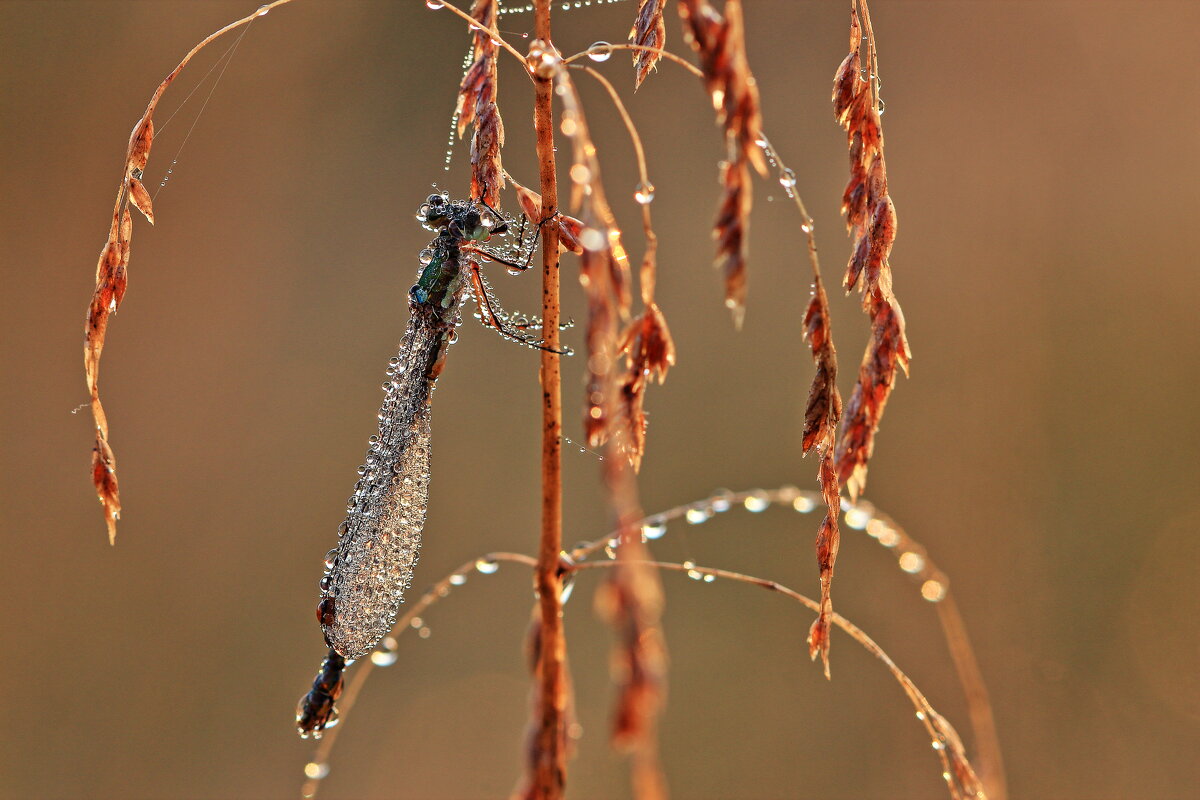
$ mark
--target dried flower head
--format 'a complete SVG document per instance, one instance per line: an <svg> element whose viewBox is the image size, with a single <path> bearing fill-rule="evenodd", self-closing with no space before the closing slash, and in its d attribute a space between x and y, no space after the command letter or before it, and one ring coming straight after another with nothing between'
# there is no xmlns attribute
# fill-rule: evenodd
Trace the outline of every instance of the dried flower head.
<svg viewBox="0 0 1200 800"><path fill-rule="evenodd" d="M629 36L630 44L662 50L665 46L666 32L663 14L665 0L639 0L637 15ZM660 59L660 54L646 50L636 50L633 54L635 70L635 89L641 85Z"/></svg>
<svg viewBox="0 0 1200 800"><path fill-rule="evenodd" d="M730 309L739 328L743 317L746 292L747 236L752 203L749 170L751 164L761 175L766 173L765 157L759 143L762 139L760 105L756 82L747 62L740 0L727 0L723 16L705 0L680 0L678 8L684 24L684 36L698 54L705 82L726 135L727 157L721 168L722 198L714 226L714 237L717 243L716 261L724 276L726 304Z"/></svg>
<svg viewBox="0 0 1200 800"><path fill-rule="evenodd" d="M470 122L474 125L471 149L471 196L494 206L498 205L500 192L504 185L504 173L501 162L500 150L504 142L504 129L496 101L498 85L497 74L499 47L490 34L497 21L497 0L475 0L470 15L482 26L474 29L474 60L462 79L457 102L458 130L461 136Z"/></svg>
<svg viewBox="0 0 1200 800"><path fill-rule="evenodd" d="M836 459L837 476L854 499L865 489L868 466L882 414L893 387L897 368L907 370L911 355L904 330L904 318L893 292L889 258L896 234L897 224L894 203L889 195L878 102L875 45L865 0L860 5L866 20L867 56L862 56L863 30L857 7L851 10L850 51L835 74L832 96L836 120L846 130L850 160L850 179L843 194L843 211L854 243L843 283L848 292L859 286L863 299L863 307L871 319L871 335L843 421Z"/></svg>

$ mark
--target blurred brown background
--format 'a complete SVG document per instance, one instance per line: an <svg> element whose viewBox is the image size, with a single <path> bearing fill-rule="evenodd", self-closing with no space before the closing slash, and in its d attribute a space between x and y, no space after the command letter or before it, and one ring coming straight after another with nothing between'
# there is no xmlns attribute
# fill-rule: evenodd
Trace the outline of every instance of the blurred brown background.
<svg viewBox="0 0 1200 800"><path fill-rule="evenodd" d="M253 9L255 2L22 2L0 1L4 299L0 407L6 655L1 679L0 794L4 797L296 797L311 746L295 737L291 716L323 653L313 610L321 568L374 423L383 371L406 321L405 299L426 234L411 219L432 181L463 194L465 147L447 176L441 163L466 37L451 15L411 2L296 2L253 24L156 201L157 228L136 220L129 295L113 324L101 374L126 505L116 548L109 548L89 478L90 429L81 361L81 326L129 132L156 84L198 38ZM876 2L888 156L901 227L892 261L916 360L890 403L870 475L869 497L909 528L950 575L992 693L1014 798L1162 798L1192 796L1199 778L1197 527L1200 523L1196 226L1200 89L1197 3ZM660 298L679 345L679 365L650 397L649 451L640 478L647 511L698 499L718 487L814 486L816 462L799 460L800 415L813 367L798 334L809 281L796 215L772 180L758 184L751 239L750 303L744 331L734 334L709 265L721 142L699 83L668 64L628 101L647 141L660 242ZM738 585L665 577L672 674L661 748L677 798L944 797L940 771L909 704L882 667L839 633L830 683L803 652L810 615L785 599ZM427 614L431 638L403 637L399 664L374 676L338 747L322 797L502 797L518 778L528 701L521 643L531 604L529 574L509 565L469 584ZM538 515L536 355L467 323L436 394L433 496L416 591L487 549L534 550ZM798 174L832 284L850 251L837 210L847 159L828 104L831 78L846 49L846 2L747 2L751 62L760 80L767 130ZM971 742L965 706L932 611L886 550L848 530L837 570L836 607L873 635ZM814 517L775 510L752 517L738 511L662 539L657 554L769 576L815 595ZM582 738L569 778L573 798L625 797L625 763L607 747L609 634L589 610L596 576L584 576L567 612ZM636 229L631 148L604 96L582 83L608 186L628 227ZM594 456L568 451L568 541L597 537L608 527ZM625 39L636 6L629 2L556 16L563 50ZM508 169L535 184L528 88L504 61ZM833 323L848 394L867 328L855 300L836 297ZM207 83L156 140L146 182L161 181L207 93ZM158 114L164 121L226 47L218 42L181 77ZM498 274L497 291L509 307L534 308L537 277ZM568 435L578 437L580 358L567 365ZM633 84L626 56L603 66L623 88ZM585 314L568 260L567 313ZM505 17L513 35L529 30L529 16ZM669 46L685 52L672 11Z"/></svg>

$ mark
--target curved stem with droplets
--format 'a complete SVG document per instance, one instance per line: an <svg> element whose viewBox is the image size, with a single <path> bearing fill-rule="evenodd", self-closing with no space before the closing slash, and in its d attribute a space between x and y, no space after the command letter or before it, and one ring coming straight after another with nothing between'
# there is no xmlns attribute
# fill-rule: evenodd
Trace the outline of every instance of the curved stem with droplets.
<svg viewBox="0 0 1200 800"><path fill-rule="evenodd" d="M923 598L936 605L940 623L964 690L981 765L986 770L1001 765L1000 754L988 693L967 634L949 588L948 577L927 554L926 549L891 518L866 501L842 501L846 527L863 531L885 548L899 553L898 565L918 581ZM823 504L819 493L786 486L771 490L726 491L649 516L640 521L644 537L658 539L667 533L667 523L682 520L696 525L736 506L757 513L774 506L791 508L800 513L811 513ZM491 575L502 561L536 567L536 559L521 553L493 552L460 565L421 596L397 622L395 637L403 635L428 608L463 583L472 571ZM692 573L692 577L730 578L786 594L816 610L815 602L773 581L698 566L687 562L659 568ZM612 561L580 563L593 554L616 546L617 531L602 538L580 544L568 552L572 572L608 566ZM344 723L376 663L374 658L365 661L348 681L339 703L341 719ZM323 775L341 727L330 729L315 752L306 772ZM859 629L836 614L831 620L874 654L884 652ZM303 788L305 798L314 798L320 778L310 777ZM927 700L918 700L901 681L914 705L928 718ZM872 643L870 647L855 635L855 631ZM898 668L888 659L889 670ZM395 648L394 638L387 647Z"/></svg>

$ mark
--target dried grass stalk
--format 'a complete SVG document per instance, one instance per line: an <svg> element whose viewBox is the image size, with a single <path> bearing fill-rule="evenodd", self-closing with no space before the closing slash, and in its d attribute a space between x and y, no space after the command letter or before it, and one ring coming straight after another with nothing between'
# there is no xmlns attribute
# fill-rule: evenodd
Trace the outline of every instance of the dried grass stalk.
<svg viewBox="0 0 1200 800"><path fill-rule="evenodd" d="M661 49L665 48L666 34L663 12L666 0L639 0L638 12L629 36L630 43L637 46ZM649 74L656 66L662 54L647 50L637 50L632 54L635 68L635 89L639 87Z"/></svg>
<svg viewBox="0 0 1200 800"><path fill-rule="evenodd" d="M756 82L747 62L740 0L727 0L723 16L705 0L680 0L678 7L684 26L684 36L698 54L705 82L726 135L727 156L721 171L723 195L714 226L717 264L722 268L725 284L725 304L731 311L736 325L740 327L743 318L746 292L747 236L752 203L749 166L753 166L760 175L766 175L765 159L759 143L762 138L760 105Z"/></svg>
<svg viewBox="0 0 1200 800"><path fill-rule="evenodd" d="M545 665L543 627L540 606L534 605L525 643L526 659L530 672L534 677L530 693L531 712L530 723L526 735L527 759L528 767L522 785L513 793L513 797L525 800L536 800L544 796L543 788L539 783L539 777L543 769L551 769L557 772L549 778L554 786L564 787L566 778L563 766L572 755L570 729L575 725L574 696L569 670L564 661L563 680L563 696L552 700L563 704L563 713L552 715L557 721L555 736L557 742L555 752L563 754L563 761L555 759L547 763L540 740L541 732L540 721L546 717L543 706L547 699L541 689Z"/></svg>
<svg viewBox="0 0 1200 800"><path fill-rule="evenodd" d="M832 99L837 121L847 132L850 161L850 179L843 196L843 210L854 244L843 283L848 292L860 286L864 309L871 318L871 335L845 415L836 458L837 473L853 499L860 495L866 485L867 469L882 414L894 385L897 368L907 371L911 354L905 334L903 314L894 295L889 257L896 234L896 212L888 191L876 80L877 68L874 37L865 0L852 4L849 52L835 75ZM860 22L860 10L865 23L867 50L865 59L862 54L863 26ZM869 79L861 77L865 67Z"/></svg>
<svg viewBox="0 0 1200 800"><path fill-rule="evenodd" d="M480 24L474 30L474 60L462 79L457 102L458 130L460 137L469 123L473 123L474 129L471 148L471 195L495 207L499 204L500 191L504 186L504 175L500 152L504 142L504 126L496 102L498 87L497 72L499 47L493 37L498 11L498 0L475 0L470 16Z"/></svg>
<svg viewBox="0 0 1200 800"><path fill-rule="evenodd" d="M291 0L275 0L260 7L255 13L231 23L206 37L191 49L155 90L144 112L131 133L107 239L98 260L95 287L85 320L85 375L96 432L92 458L92 477L99 501L103 507L110 544L115 543L116 523L121 513L115 456L109 442L109 430L106 415L99 396L99 365L106 338L109 317L119 308L126 290L132 226L129 206L134 205L152 225L154 217L150 195L141 180L147 164L154 136L153 116L164 93L197 53L220 36L245 25L277 6L285 4Z"/></svg>
<svg viewBox="0 0 1200 800"><path fill-rule="evenodd" d="M829 651L832 608L831 592L834 570L840 543L838 519L840 511L840 491L834 463L834 450L838 424L842 410L842 401L837 386L837 361L830 330L828 299L816 265L814 248L814 292L804 319L804 336L809 341L816 367L805 413L802 449L805 455L815 447L819 456L818 478L826 511L818 529L816 548L821 588L820 608L808 636L810 658L821 655L826 678L830 677Z"/></svg>

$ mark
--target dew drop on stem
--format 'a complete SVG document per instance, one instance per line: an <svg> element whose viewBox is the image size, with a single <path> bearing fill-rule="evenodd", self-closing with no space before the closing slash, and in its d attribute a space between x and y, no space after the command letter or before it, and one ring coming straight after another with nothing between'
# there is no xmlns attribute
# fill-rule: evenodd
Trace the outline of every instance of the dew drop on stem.
<svg viewBox="0 0 1200 800"><path fill-rule="evenodd" d="M589 47L588 57L595 62L603 62L609 59L612 53L612 48L611 44L605 41L597 41Z"/></svg>

